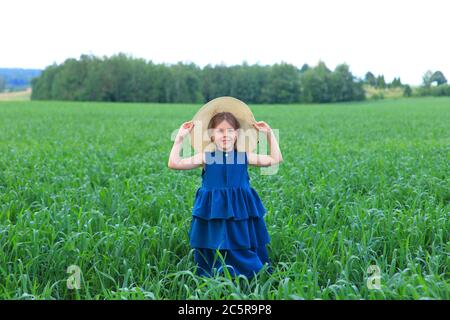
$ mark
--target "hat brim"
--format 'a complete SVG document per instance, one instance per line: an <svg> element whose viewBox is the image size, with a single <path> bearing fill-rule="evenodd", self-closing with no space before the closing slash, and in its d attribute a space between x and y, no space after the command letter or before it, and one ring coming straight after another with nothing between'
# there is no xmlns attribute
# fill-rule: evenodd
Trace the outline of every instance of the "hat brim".
<svg viewBox="0 0 450 320"><path fill-rule="evenodd" d="M190 133L190 143L196 152L214 151L216 145L211 141L207 131L209 122L214 115L220 112L230 112L236 117L240 125L236 146L237 150L240 151L252 152L257 148L258 140L258 130L253 126L256 122L253 114L250 108L242 101L233 97L227 96L223 96L214 99L208 102L200 108L192 119L194 123L194 127Z"/></svg>

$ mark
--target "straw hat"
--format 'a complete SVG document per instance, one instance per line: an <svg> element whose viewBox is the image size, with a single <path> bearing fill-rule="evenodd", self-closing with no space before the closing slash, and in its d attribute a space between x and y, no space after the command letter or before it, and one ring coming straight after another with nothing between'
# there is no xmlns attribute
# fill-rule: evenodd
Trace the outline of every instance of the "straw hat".
<svg viewBox="0 0 450 320"><path fill-rule="evenodd" d="M211 140L208 134L208 125L212 117L216 114L222 112L230 112L236 117L239 122L241 127L238 131L238 136L236 146L238 151L243 151L252 152L256 149L258 141L258 131L253 125L256 121L248 105L240 100L230 96L223 96L214 99L208 102L200 108L193 118L194 126L190 133L190 143L196 152L214 151L216 145Z"/></svg>

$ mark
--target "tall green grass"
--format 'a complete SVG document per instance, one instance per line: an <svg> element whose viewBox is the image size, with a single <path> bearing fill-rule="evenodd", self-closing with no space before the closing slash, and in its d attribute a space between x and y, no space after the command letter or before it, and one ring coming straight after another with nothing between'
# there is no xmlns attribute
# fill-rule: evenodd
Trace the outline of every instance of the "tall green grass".
<svg viewBox="0 0 450 320"><path fill-rule="evenodd" d="M188 232L195 190L201 183L200 170L176 171L167 168L167 160L172 145L171 134L184 121L190 120L200 105L121 104L56 102L0 102L0 299L359 299L449 299L449 190L450 98L413 98L358 103L318 105L251 105L257 120L264 120L280 132L279 138L284 160L276 175L260 175L260 168L250 167L251 183L260 195L268 211L265 219L271 238L268 248L274 271L272 275L263 272L250 281L243 277L233 279L226 275L209 279L194 276L193 252L189 246ZM81 271L81 286L79 290L68 289L66 281L70 275L66 271L70 265L78 265ZM367 286L369 265L377 265L381 271L381 290L370 290Z"/></svg>

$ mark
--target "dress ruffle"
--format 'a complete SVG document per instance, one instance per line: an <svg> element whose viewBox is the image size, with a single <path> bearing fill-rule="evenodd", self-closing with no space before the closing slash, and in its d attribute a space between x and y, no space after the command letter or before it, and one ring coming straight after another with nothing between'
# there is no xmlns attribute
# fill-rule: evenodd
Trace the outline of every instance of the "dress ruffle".
<svg viewBox="0 0 450 320"><path fill-rule="evenodd" d="M197 217L204 220L219 219L224 219L243 220L251 218L262 218L267 211L262 202L257 192L251 187L233 187L210 189L200 187L196 193L195 199L192 212L193 217Z"/></svg>
<svg viewBox="0 0 450 320"><path fill-rule="evenodd" d="M270 242L270 238L263 218L251 217L244 220L211 219L209 220L193 217L189 231L190 245L195 248L228 249L249 249L261 247Z"/></svg>
<svg viewBox="0 0 450 320"><path fill-rule="evenodd" d="M205 165L207 169L202 171L202 186L197 189L192 210L192 220L189 230L190 245L198 251L195 251L206 255L206 259L201 260L199 254L196 255L196 262L206 270L212 268L212 257L216 249L228 252L228 262L240 273L246 274L260 269L263 262L268 262L268 257L265 245L271 242L265 223L264 218L267 211L255 189L249 183L249 178L247 170L247 162L243 165L236 162L221 164L214 163ZM239 158L237 153L229 153L228 156L232 155L235 161ZM227 153L222 155L225 161ZM238 155L242 156L247 160L245 154Z"/></svg>
<svg viewBox="0 0 450 320"><path fill-rule="evenodd" d="M265 246L262 246L247 250L218 250L226 262L224 266L215 249L196 248L194 251L194 256L199 268L196 271L197 275L210 277L214 275L215 271L222 275L225 268L234 276L242 274L248 278L251 278L262 269L263 264L267 263L268 267L267 271L273 274L273 269L270 262L267 250Z"/></svg>

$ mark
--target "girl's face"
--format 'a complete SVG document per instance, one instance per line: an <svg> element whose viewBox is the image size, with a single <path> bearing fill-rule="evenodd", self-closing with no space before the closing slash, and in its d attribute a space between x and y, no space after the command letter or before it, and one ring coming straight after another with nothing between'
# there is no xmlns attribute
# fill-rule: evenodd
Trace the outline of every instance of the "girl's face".
<svg viewBox="0 0 450 320"><path fill-rule="evenodd" d="M230 151L234 148L234 144L237 139L237 132L225 119L215 128L211 130L211 136L216 146L223 150Z"/></svg>

